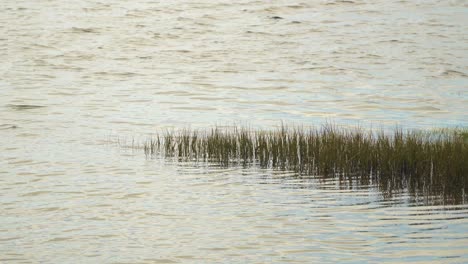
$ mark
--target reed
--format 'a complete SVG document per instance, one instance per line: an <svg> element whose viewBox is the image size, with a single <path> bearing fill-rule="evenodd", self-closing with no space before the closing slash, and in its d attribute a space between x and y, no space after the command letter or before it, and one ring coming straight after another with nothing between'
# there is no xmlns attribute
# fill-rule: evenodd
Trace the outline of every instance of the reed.
<svg viewBox="0 0 468 264"><path fill-rule="evenodd" d="M217 162L224 165L234 164L257 165L266 168L292 170L304 175L321 175L325 177L336 176L363 182L377 182L383 189L392 190L407 189L411 191L437 192L451 195L450 190L465 192L468 178L468 129L445 129L430 131L405 130L397 128L390 132L370 130L359 128L343 128L329 123L317 128L288 127L283 126L275 130L254 130L244 127L221 128L215 127L209 130L191 130L169 131L161 136L157 135L146 142L143 147L145 153L152 155L157 154L182 160Z"/></svg>

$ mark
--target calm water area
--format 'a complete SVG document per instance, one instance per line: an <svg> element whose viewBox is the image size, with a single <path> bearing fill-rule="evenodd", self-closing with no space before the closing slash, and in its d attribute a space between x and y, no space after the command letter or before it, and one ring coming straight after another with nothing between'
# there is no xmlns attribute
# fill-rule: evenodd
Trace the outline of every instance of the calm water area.
<svg viewBox="0 0 468 264"><path fill-rule="evenodd" d="M238 166L223 167L214 163L182 162L156 157L146 157L142 151L123 148L109 143L109 139L144 140L153 133L166 129L205 128L217 125L245 124L255 128L271 129L283 123L309 126L331 121L341 125L359 125L365 128L399 126L422 129L468 127L468 2L464 0L341 1L325 0L258 1L254 0L142 1L92 0L70 1L3 0L0 4L0 213L0 263L468 263L468 204L452 203L437 197L416 197L403 190L390 196L371 183L350 185L335 178L301 177L293 172Z"/></svg>

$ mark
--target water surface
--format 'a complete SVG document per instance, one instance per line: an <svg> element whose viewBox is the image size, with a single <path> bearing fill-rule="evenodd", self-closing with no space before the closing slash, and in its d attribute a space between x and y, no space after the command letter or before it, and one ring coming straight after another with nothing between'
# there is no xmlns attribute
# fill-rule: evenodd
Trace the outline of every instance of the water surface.
<svg viewBox="0 0 468 264"><path fill-rule="evenodd" d="M247 123L256 127L271 128L281 122L311 125L333 120L338 123L421 128L467 126L468 85L467 43L468 7L465 1L251 1L93 1L24 1L4 1L0 7L0 156L0 261L10 263L48 262L55 263L97 262L101 263L300 262L433 262L456 263L468 262L468 225L466 204L452 204L435 197L414 197L403 191L388 198L373 184L347 187L335 179L301 178L293 173L240 167L223 168L212 164L181 163L147 158L140 152L120 149L106 143L110 136L141 139L160 129Z"/></svg>

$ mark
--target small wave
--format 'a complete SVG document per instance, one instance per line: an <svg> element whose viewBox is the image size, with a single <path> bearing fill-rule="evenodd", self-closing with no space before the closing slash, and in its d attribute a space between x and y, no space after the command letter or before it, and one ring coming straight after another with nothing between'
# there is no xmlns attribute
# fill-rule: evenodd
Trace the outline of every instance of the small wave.
<svg viewBox="0 0 468 264"><path fill-rule="evenodd" d="M20 104L8 104L7 107L8 107L15 110L26 110L42 108L46 107L47 106L38 105Z"/></svg>
<svg viewBox="0 0 468 264"><path fill-rule="evenodd" d="M0 130L14 129L18 128L18 126L11 124L0 124Z"/></svg>
<svg viewBox="0 0 468 264"><path fill-rule="evenodd" d="M72 29L71 29L73 33L96 33L98 32L97 29L91 28L86 28L72 27Z"/></svg>
<svg viewBox="0 0 468 264"><path fill-rule="evenodd" d="M326 5L330 5L343 4L356 4L356 2L348 0L339 0L335 1L327 2Z"/></svg>
<svg viewBox="0 0 468 264"><path fill-rule="evenodd" d="M448 77L468 77L468 75L462 72L454 70L446 70L441 73L441 76Z"/></svg>

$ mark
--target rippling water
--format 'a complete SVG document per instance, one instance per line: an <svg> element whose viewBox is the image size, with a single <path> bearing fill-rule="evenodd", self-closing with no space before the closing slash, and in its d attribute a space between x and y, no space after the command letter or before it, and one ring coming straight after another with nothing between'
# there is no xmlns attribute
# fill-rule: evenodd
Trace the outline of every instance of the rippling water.
<svg viewBox="0 0 468 264"><path fill-rule="evenodd" d="M144 138L160 128L205 127L215 124L247 123L257 127L272 127L282 121L300 124L318 124L331 119L340 124L393 125L422 128L467 126L468 82L467 48L468 8L466 1L251 1L82 1L25 1L3 1L0 10L0 164L0 262L36 262L62 263L93 262L106 263L235 262L382 262L459 263L468 262L468 208L466 204L453 205L437 198L413 197L404 192L386 198L376 186L346 186L335 179L301 178L293 173L240 167L224 168L211 164L180 163L159 159L146 159L142 153L119 149L105 144L109 136Z"/></svg>

